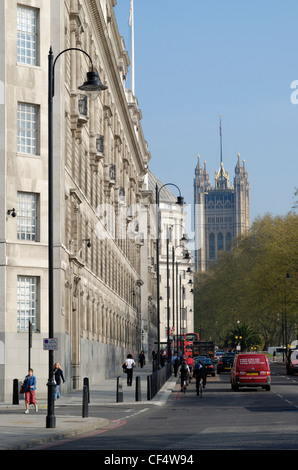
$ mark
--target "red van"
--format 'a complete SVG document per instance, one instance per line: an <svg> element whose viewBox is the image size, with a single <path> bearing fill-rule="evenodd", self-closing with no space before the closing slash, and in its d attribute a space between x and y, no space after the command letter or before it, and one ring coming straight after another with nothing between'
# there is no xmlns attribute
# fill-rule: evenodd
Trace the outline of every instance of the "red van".
<svg viewBox="0 0 298 470"><path fill-rule="evenodd" d="M230 379L232 390L237 391L241 387L261 387L270 392L271 381L270 366L266 355L257 353L242 353L235 356L230 375Z"/></svg>

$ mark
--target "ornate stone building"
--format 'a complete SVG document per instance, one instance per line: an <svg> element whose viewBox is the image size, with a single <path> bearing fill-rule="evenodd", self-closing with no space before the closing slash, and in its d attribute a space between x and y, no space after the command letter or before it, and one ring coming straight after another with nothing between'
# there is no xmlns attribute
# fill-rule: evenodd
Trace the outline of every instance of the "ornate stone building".
<svg viewBox="0 0 298 470"><path fill-rule="evenodd" d="M177 194L173 195L171 184L163 183L150 171L148 173L148 186L154 197L154 201L156 204L156 185L159 192L159 232L160 254L160 332L161 350L167 351L168 330L169 328L169 340L173 340L175 335L182 335L188 332L193 332L194 324L193 295L193 263L192 256L188 248L187 234L185 232L185 213L182 207L177 204ZM156 260L152 259L152 264L155 265Z"/></svg>
<svg viewBox="0 0 298 470"><path fill-rule="evenodd" d="M39 381L39 396L46 393L48 355L43 349L43 339L48 337L48 81L48 53L51 45L56 58L61 51L71 48L84 50L91 56L101 81L109 88L94 102L77 89L84 81L90 66L87 56L76 50L65 52L57 61L55 68L54 130L54 330L59 343L54 359L61 363L66 376L66 389L81 388L83 377L88 376L91 382L120 371L122 361L128 352L136 354L156 331L156 318L148 302L154 294L154 276L141 261L151 257L152 243L142 243L146 233L141 235L138 229L131 230L135 207L150 198L143 187L150 157L142 131L141 114L136 97L125 87L129 60L123 39L119 33L113 9L117 0L0 0L0 189L0 400L10 400L13 378L24 378L28 365L28 325L31 321L33 329L31 363Z"/></svg>
<svg viewBox="0 0 298 470"><path fill-rule="evenodd" d="M223 162L221 161L219 170L215 172L215 179L213 188L211 185L205 161L202 169L199 155L195 171L194 186L195 258L195 267L197 271L203 271L207 270L209 265L217 261L220 250L230 251L232 242L235 237L246 232L250 227L249 183L244 159L241 165L239 153L235 169L234 186L230 183L228 171L224 169Z"/></svg>

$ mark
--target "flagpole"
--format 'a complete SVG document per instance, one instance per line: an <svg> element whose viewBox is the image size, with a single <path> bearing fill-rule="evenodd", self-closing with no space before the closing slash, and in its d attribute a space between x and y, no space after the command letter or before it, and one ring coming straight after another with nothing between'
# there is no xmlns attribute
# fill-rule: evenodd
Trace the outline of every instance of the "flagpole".
<svg viewBox="0 0 298 470"><path fill-rule="evenodd" d="M135 74L134 55L134 0L130 0L130 11L129 24L131 27L131 85L132 93L135 94Z"/></svg>
<svg viewBox="0 0 298 470"><path fill-rule="evenodd" d="M220 163L222 163L222 134L221 119L221 114L220 116Z"/></svg>

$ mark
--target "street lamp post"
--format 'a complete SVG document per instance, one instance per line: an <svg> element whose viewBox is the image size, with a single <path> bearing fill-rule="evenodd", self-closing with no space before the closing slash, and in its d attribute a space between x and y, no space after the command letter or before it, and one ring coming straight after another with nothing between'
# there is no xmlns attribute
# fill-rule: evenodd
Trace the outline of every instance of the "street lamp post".
<svg viewBox="0 0 298 470"><path fill-rule="evenodd" d="M55 66L58 58L67 51L75 50L84 53L90 60L92 70L87 73L87 80L79 89L88 93L92 100L99 95L100 92L108 88L100 82L98 75L94 70L92 59L85 51L77 48L68 48L59 53L55 60L51 46L48 57L48 272L48 304L49 338L54 338L54 250L53 227L54 222L53 205L53 192L54 188L53 181L53 100L55 92L55 82L54 78ZM54 397L55 385L53 372L54 362L54 350L49 350L49 377L47 385L48 387L48 401L46 423L46 428L54 428L56 424L54 409Z"/></svg>
<svg viewBox="0 0 298 470"><path fill-rule="evenodd" d="M167 235L167 271L166 269L167 273L167 355L168 363L171 359L170 346L170 330L169 332L170 326L170 316L169 297L169 249L169 232Z"/></svg>
<svg viewBox="0 0 298 470"><path fill-rule="evenodd" d="M175 262L175 255L176 249L180 247L184 249L185 249L184 245L179 244L175 248L173 245L172 250L172 272L173 278L172 285L173 283L172 290L172 294L173 300L172 304L173 312L173 326L175 331L174 340L174 353L175 351L175 340L177 345L176 349L178 355L178 336L179 338L178 331L178 266L179 262ZM175 263L176 265L176 327L175 324ZM185 235L184 233L180 241L187 241L188 239Z"/></svg>
<svg viewBox="0 0 298 470"><path fill-rule="evenodd" d="M157 260L156 264L157 270L157 366L159 369L160 361L160 273L159 258L160 254L159 239L159 191L166 186L170 185L174 186L178 189L179 193L176 203L179 205L183 206L184 202L183 198L181 195L180 189L175 184L171 183L167 183L158 188L158 184L156 184L156 238L157 250L156 248L157 256Z"/></svg>

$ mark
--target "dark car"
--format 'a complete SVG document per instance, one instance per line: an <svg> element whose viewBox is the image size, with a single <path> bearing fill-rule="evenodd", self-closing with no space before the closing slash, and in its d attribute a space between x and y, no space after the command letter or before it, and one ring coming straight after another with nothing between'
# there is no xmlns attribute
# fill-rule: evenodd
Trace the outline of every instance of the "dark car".
<svg viewBox="0 0 298 470"><path fill-rule="evenodd" d="M214 376L215 376L215 368L213 363L209 357L203 356L198 356L194 358L194 366L199 360L204 365L206 372L207 376L208 374Z"/></svg>
<svg viewBox="0 0 298 470"><path fill-rule="evenodd" d="M298 350L294 350L291 354L291 355L288 359L287 364L286 362L287 374L294 375L298 373Z"/></svg>
<svg viewBox="0 0 298 470"><path fill-rule="evenodd" d="M230 372L232 368L235 355L235 353L225 353L220 359L217 365L217 373L219 374L222 372Z"/></svg>

